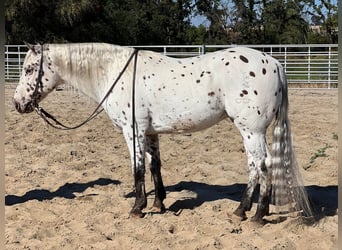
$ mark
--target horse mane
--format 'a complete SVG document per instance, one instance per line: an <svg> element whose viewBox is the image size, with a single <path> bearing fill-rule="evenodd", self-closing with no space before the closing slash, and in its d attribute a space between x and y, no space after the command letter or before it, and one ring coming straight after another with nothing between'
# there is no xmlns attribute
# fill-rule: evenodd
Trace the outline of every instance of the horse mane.
<svg viewBox="0 0 342 250"><path fill-rule="evenodd" d="M101 85L105 84L115 78L123 64L124 64L132 49L130 48L114 45L103 43L68 43L66 44L46 44L44 48L51 57L54 64L58 65L59 69L66 73L66 78L69 84L73 85L76 89L80 89L80 84Z"/></svg>

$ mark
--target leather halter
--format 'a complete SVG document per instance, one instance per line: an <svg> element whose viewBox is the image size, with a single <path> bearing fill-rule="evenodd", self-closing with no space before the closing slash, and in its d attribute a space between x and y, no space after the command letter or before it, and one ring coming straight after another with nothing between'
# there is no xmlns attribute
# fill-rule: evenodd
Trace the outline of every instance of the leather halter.
<svg viewBox="0 0 342 250"><path fill-rule="evenodd" d="M44 76L43 65L43 45L41 45L41 58L39 72L38 76L36 80L36 87L34 92L32 95L33 100L31 105L37 113L49 125L54 128L62 130L69 130L76 129L82 126L88 122L93 119L103 111L103 107L100 111L101 106L111 93L115 86L122 76L126 70L134 56L135 60L134 61L133 78L132 99L134 105L135 93L135 79L136 71L137 57L139 50L134 48L134 50L125 65L120 73L112 85L94 111L86 120L79 124L75 126L67 126L60 122L53 116L46 111L41 107L38 104L37 100L39 96L38 92L39 88L43 88L42 79L43 74ZM135 123L135 109L133 105L132 109L133 123ZM54 125L50 120L54 121Z"/></svg>

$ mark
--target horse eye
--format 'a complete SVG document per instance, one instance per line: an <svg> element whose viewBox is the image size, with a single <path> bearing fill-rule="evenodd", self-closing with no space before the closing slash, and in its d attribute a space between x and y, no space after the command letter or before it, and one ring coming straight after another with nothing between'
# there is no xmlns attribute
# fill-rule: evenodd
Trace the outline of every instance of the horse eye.
<svg viewBox="0 0 342 250"><path fill-rule="evenodd" d="M25 71L26 75L31 75L33 72L33 68L29 67L25 69L27 70Z"/></svg>

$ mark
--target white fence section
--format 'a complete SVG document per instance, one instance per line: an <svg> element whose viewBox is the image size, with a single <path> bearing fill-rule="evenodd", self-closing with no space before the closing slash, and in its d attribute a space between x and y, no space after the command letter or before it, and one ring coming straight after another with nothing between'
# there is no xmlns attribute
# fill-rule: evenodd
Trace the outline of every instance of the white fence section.
<svg viewBox="0 0 342 250"><path fill-rule="evenodd" d="M338 44L307 44L305 45L241 45L247 47L254 48L267 53L276 58L282 63L286 70L289 84L295 87L331 88L336 88L338 81ZM164 45L160 46L135 46L133 47L156 51L172 57L185 57L196 56L221 49L236 47L237 45ZM5 45L5 81L18 81L21 71L23 62L27 49L25 45Z"/></svg>

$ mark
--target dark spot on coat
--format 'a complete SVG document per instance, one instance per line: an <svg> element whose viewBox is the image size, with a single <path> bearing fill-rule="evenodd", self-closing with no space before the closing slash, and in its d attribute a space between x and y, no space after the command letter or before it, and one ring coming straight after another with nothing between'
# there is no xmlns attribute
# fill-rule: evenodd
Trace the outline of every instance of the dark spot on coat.
<svg viewBox="0 0 342 250"><path fill-rule="evenodd" d="M261 112L259 110L257 111L258 115L261 115Z"/></svg>
<svg viewBox="0 0 342 250"><path fill-rule="evenodd" d="M186 74L181 74L182 77L186 76L184 75Z"/></svg>
<svg viewBox="0 0 342 250"><path fill-rule="evenodd" d="M208 96L214 96L216 94L212 91L208 93Z"/></svg>
<svg viewBox="0 0 342 250"><path fill-rule="evenodd" d="M246 94L247 96L248 92L247 90L243 90L242 92L245 96Z"/></svg>
<svg viewBox="0 0 342 250"><path fill-rule="evenodd" d="M255 73L252 71L250 71L250 76L255 77Z"/></svg>
<svg viewBox="0 0 342 250"><path fill-rule="evenodd" d="M257 95L258 95L258 93L255 89L254 91L254 94Z"/></svg>
<svg viewBox="0 0 342 250"><path fill-rule="evenodd" d="M199 78L197 81L196 79L196 83L200 83L200 82Z"/></svg>
<svg viewBox="0 0 342 250"><path fill-rule="evenodd" d="M245 56L241 55L240 54L240 58L243 62L248 63L248 60Z"/></svg>
<svg viewBox="0 0 342 250"><path fill-rule="evenodd" d="M226 62L225 65L228 66L229 64L229 62Z"/></svg>
<svg viewBox="0 0 342 250"><path fill-rule="evenodd" d="M265 76L266 72L266 69L264 68L263 67L262 72Z"/></svg>

